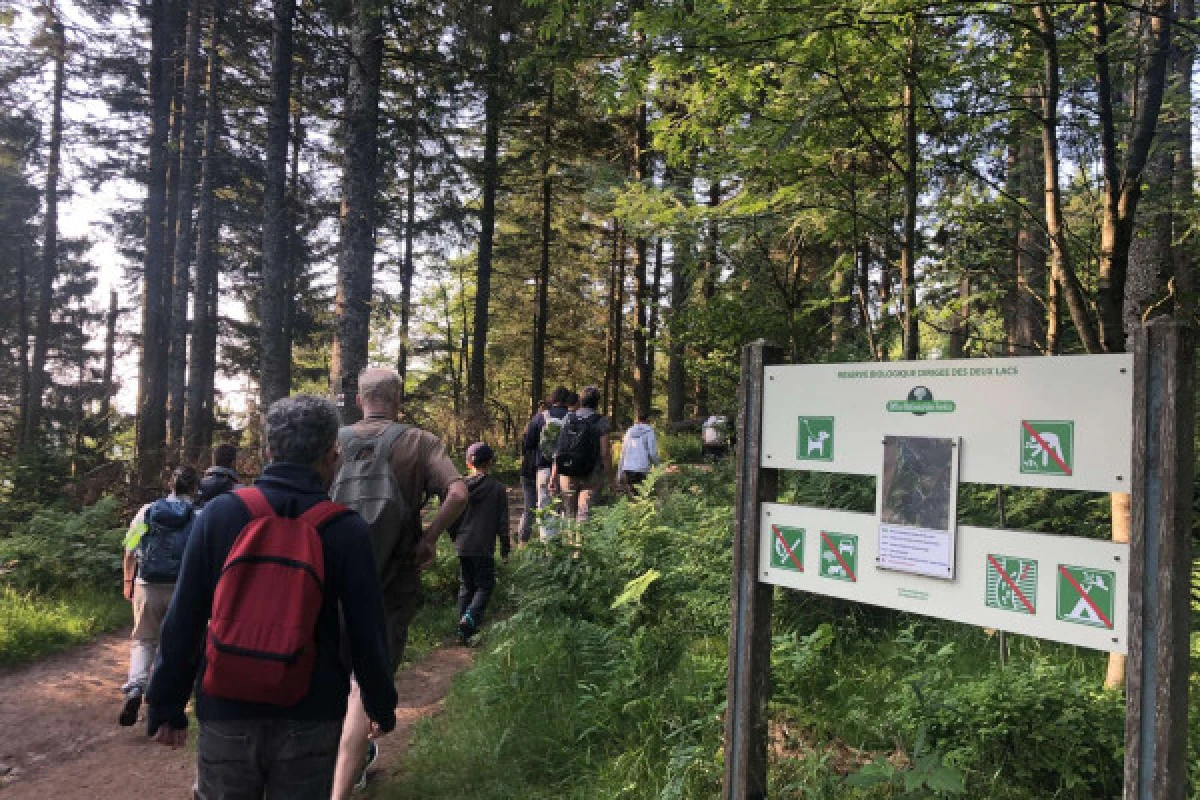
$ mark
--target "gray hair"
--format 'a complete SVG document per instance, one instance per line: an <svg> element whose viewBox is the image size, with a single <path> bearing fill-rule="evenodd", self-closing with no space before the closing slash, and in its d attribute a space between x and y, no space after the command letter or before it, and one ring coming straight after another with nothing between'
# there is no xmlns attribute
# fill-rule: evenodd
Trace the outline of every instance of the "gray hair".
<svg viewBox="0 0 1200 800"><path fill-rule="evenodd" d="M369 368L362 371L358 377L358 394L360 399L365 402L380 403L387 403L395 406L399 404L401 392L401 385L399 375L395 370L384 368Z"/></svg>
<svg viewBox="0 0 1200 800"><path fill-rule="evenodd" d="M276 462L310 465L314 464L336 444L339 427L339 418L335 405L325 398L309 395L298 395L278 400L270 406L266 416L266 438L271 459Z"/></svg>

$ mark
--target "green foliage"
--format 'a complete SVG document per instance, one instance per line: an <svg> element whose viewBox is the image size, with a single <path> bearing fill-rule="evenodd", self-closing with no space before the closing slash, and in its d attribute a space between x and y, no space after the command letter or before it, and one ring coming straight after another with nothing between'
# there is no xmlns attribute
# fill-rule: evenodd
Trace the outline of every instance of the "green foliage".
<svg viewBox="0 0 1200 800"><path fill-rule="evenodd" d="M661 460L680 464L701 462L702 456L702 442L699 434L689 433L663 434L658 440Z"/></svg>
<svg viewBox="0 0 1200 800"><path fill-rule="evenodd" d="M0 540L0 575L5 583L19 589L47 593L77 589L81 587L114 588L120 585L124 528L118 515L119 509L116 499L107 498L79 512L46 509L35 513L27 523L7 538Z"/></svg>
<svg viewBox="0 0 1200 800"><path fill-rule="evenodd" d="M88 640L96 633L117 628L130 622L130 606L115 584L107 590L94 589L80 590L52 597L20 592L8 586L0 586L0 667L22 663Z"/></svg>

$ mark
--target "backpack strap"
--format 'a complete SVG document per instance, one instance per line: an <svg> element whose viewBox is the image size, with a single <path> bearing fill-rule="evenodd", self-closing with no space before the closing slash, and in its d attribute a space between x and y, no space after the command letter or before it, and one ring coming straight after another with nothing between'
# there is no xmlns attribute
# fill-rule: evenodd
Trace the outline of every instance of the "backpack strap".
<svg viewBox="0 0 1200 800"><path fill-rule="evenodd" d="M318 530L335 518L349 511L347 507L329 500L322 500L315 504L297 518Z"/></svg>
<svg viewBox="0 0 1200 800"><path fill-rule="evenodd" d="M244 505L250 514L252 519L275 516L274 510L260 489L252 487L247 487L235 491L234 493Z"/></svg>
<svg viewBox="0 0 1200 800"><path fill-rule="evenodd" d="M374 437L361 437L355 433L352 426L347 426L340 431L338 440L343 464L358 460L358 455L365 447L376 446L376 454L383 453L390 458L391 450L397 440L410 426L396 422L392 422L382 431Z"/></svg>

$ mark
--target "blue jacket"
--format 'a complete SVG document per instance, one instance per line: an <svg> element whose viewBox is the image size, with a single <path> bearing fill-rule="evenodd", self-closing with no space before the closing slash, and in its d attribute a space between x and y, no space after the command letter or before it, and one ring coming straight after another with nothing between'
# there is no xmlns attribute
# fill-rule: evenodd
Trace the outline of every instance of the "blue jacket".
<svg viewBox="0 0 1200 800"><path fill-rule="evenodd" d="M397 696L389 663L382 595L366 523L353 511L334 519L320 530L325 562L324 602L316 626L317 657L309 696L291 707L248 703L205 695L201 687L205 664L204 644L217 579L236 538L251 517L238 497L228 493L212 500L197 518L185 552L180 576L162 627L159 651L147 691L149 735L165 722L176 728L187 728L185 707L194 687L196 716L201 720L231 720L273 718L308 720L341 720L346 713L350 673L340 656L342 631L338 610L342 608L351 661L368 716L388 732L394 727ZM270 464L255 484L280 516L295 517L328 496L317 473L306 465Z"/></svg>

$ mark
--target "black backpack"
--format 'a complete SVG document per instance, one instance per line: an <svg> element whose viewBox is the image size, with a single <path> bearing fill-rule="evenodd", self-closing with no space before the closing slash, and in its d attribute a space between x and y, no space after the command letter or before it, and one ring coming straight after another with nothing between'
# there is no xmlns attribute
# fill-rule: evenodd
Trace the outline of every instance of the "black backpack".
<svg viewBox="0 0 1200 800"><path fill-rule="evenodd" d="M216 497L232 491L237 485L236 480L230 473L224 470L218 471L208 471L200 481L194 499L194 504L197 509L203 508L207 503Z"/></svg>
<svg viewBox="0 0 1200 800"><path fill-rule="evenodd" d="M174 583L178 577L183 556L194 520L195 510L191 504L181 501L157 500L145 513L146 530L143 534L136 550L139 577L147 583Z"/></svg>
<svg viewBox="0 0 1200 800"><path fill-rule="evenodd" d="M600 436L598 435L596 422L600 419L599 415L593 414L583 417L570 413L564 420L558 438L556 459L559 474L571 477L581 478L590 476L595 470L600 458Z"/></svg>

